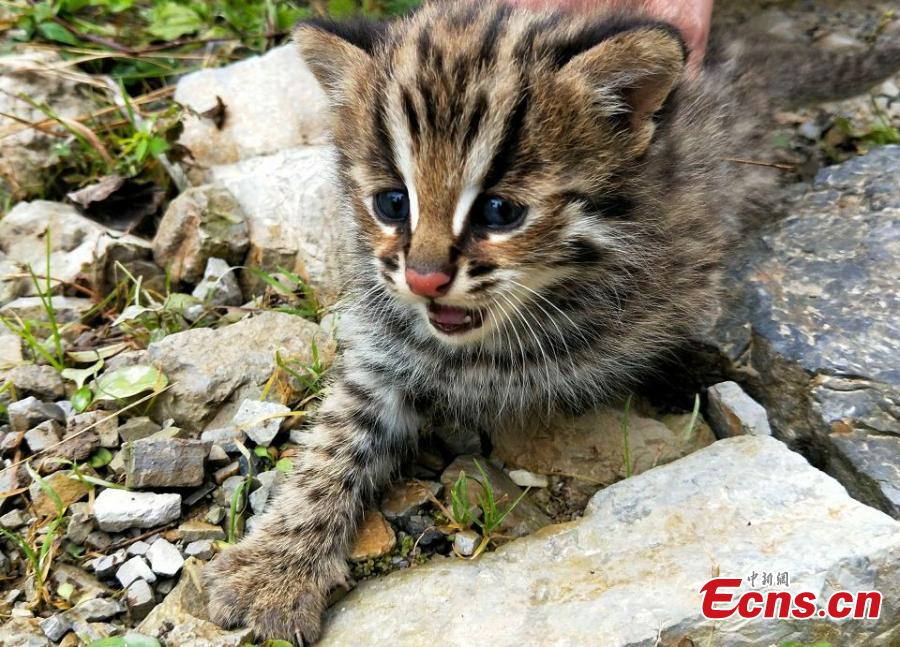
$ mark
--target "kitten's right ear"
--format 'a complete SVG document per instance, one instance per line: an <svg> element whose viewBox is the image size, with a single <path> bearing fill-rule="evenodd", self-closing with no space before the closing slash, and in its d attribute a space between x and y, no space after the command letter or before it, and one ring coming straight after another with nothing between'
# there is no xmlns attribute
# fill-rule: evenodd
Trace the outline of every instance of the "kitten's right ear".
<svg viewBox="0 0 900 647"><path fill-rule="evenodd" d="M346 98L347 81L354 70L363 69L365 65L371 63L372 54L376 48L385 38L387 31L387 24L378 22L361 20L340 22L324 19L310 19L300 23L294 28L293 37L299 48L301 55L333 104L343 103Z"/></svg>

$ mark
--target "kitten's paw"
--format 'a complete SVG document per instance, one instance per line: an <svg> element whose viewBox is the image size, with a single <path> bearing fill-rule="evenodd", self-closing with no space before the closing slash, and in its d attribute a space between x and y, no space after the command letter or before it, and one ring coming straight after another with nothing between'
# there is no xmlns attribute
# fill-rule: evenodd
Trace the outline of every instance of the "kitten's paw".
<svg viewBox="0 0 900 647"><path fill-rule="evenodd" d="M258 640L277 639L291 641L296 645L309 645L318 639L322 615L328 594L333 584L340 581L340 577L325 578L309 575L291 566L291 561L276 550L268 553L264 547L238 545L223 552L204 569L204 578L209 597L209 613L212 621L226 628L242 626L253 630Z"/></svg>

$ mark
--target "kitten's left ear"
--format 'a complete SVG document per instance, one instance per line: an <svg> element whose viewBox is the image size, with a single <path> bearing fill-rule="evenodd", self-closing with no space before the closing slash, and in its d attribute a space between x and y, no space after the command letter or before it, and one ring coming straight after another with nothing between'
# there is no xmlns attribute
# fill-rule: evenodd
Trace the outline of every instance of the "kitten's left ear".
<svg viewBox="0 0 900 647"><path fill-rule="evenodd" d="M360 20L338 22L325 19L310 19L300 23L294 28L293 37L299 48L301 55L333 104L343 103L347 98L348 80L354 69L363 69L366 64L370 64L372 55L375 49L383 40L387 32L387 23Z"/></svg>
<svg viewBox="0 0 900 647"><path fill-rule="evenodd" d="M663 23L650 23L623 30L604 39L589 49L575 56L563 66L560 74L578 84L586 84L599 103L625 116L628 127L634 137L635 152L642 152L650 142L654 127L652 117L662 106L684 71L687 53L683 41L675 29Z"/></svg>

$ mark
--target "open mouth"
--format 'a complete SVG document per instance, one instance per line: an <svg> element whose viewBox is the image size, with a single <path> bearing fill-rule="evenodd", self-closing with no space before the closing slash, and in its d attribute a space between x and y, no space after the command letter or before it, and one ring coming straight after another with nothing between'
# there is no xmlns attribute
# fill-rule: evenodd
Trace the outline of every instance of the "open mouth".
<svg viewBox="0 0 900 647"><path fill-rule="evenodd" d="M484 321L482 311L442 305L432 302L428 306L428 315L429 321L434 328L448 335L461 334L482 326Z"/></svg>

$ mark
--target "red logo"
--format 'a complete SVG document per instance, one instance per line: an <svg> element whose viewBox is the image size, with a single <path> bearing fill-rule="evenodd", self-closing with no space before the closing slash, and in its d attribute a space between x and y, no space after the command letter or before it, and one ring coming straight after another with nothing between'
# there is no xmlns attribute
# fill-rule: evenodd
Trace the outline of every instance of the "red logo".
<svg viewBox="0 0 900 647"><path fill-rule="evenodd" d="M794 593L786 590L756 590L738 591L744 581L740 578L719 578L711 579L701 587L703 617L710 619L725 619L736 614L744 619L763 618L785 618L802 619L815 618L846 619L878 619L883 595L877 591L862 591L858 592L838 591L831 595L821 607L817 604L816 594L808 591Z"/></svg>

